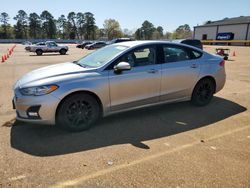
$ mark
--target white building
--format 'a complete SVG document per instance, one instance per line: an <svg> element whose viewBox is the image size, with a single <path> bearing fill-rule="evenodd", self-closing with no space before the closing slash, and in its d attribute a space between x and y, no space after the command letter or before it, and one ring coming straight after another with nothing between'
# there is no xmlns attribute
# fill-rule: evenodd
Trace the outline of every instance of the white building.
<svg viewBox="0 0 250 188"><path fill-rule="evenodd" d="M195 39L204 40L250 40L250 16L239 16L241 17L230 18L226 18L222 20L216 21L210 21L203 25L194 27L194 37Z"/></svg>

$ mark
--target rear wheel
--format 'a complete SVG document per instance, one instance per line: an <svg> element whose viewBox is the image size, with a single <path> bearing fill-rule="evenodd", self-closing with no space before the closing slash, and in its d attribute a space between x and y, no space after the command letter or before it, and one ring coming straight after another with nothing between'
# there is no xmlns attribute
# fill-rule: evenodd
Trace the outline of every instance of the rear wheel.
<svg viewBox="0 0 250 188"><path fill-rule="evenodd" d="M200 80L196 85L193 91L191 100L192 104L196 105L197 106L204 106L208 104L211 100L215 91L215 83L210 79L205 78L205 79Z"/></svg>
<svg viewBox="0 0 250 188"><path fill-rule="evenodd" d="M36 54L39 56L41 56L43 53L43 51L41 50L36 50Z"/></svg>
<svg viewBox="0 0 250 188"><path fill-rule="evenodd" d="M90 128L98 119L100 116L100 108L98 103L96 99L90 95L88 94L84 94L78 93L80 94L74 94L66 98L59 107L57 113L57 125L58 125L63 128L73 132L86 130Z"/></svg>
<svg viewBox="0 0 250 188"><path fill-rule="evenodd" d="M62 49L58 52L62 55L65 55L67 51L64 49Z"/></svg>

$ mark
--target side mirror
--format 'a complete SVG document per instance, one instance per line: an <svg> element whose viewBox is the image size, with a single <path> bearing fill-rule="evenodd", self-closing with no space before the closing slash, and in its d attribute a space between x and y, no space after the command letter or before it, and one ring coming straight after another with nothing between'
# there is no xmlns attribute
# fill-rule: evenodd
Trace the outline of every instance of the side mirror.
<svg viewBox="0 0 250 188"><path fill-rule="evenodd" d="M115 67L114 65L114 72L118 74L119 74L123 71L131 70L131 65L127 62L122 62L118 63Z"/></svg>

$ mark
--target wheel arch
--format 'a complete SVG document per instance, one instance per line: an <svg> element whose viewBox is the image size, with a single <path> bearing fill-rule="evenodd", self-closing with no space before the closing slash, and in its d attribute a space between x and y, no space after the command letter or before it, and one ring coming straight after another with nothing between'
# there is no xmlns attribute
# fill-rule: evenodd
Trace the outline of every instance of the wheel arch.
<svg viewBox="0 0 250 188"><path fill-rule="evenodd" d="M44 52L43 51L41 48L39 48L35 50L35 52L40 51Z"/></svg>
<svg viewBox="0 0 250 188"><path fill-rule="evenodd" d="M63 97L57 106L56 110L56 114L54 115L56 115L55 119L57 118L58 110L59 108L67 98L75 94L88 94L96 99L97 102L100 108L100 115L103 116L103 105L100 98L99 99L98 95L93 92L85 90L78 90L80 91L75 91L70 93Z"/></svg>
<svg viewBox="0 0 250 188"><path fill-rule="evenodd" d="M216 86L217 88L216 80L213 76L209 75L207 75L205 76L200 78L197 82L195 86L202 80L207 79L211 80L214 84L215 85L215 89L214 94L216 91ZM194 88L195 88L195 87L194 86Z"/></svg>

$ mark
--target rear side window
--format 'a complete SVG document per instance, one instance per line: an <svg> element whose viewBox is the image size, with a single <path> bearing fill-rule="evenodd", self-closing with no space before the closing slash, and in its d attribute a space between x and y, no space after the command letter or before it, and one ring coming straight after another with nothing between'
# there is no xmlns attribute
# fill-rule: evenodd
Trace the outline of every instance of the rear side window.
<svg viewBox="0 0 250 188"><path fill-rule="evenodd" d="M183 61L188 60L193 58L190 55L190 54L187 49L176 46L165 46L163 47L164 57L165 63L169 63Z"/></svg>
<svg viewBox="0 0 250 188"><path fill-rule="evenodd" d="M191 50L192 59L197 59L201 57L202 57L203 54L200 52L193 50Z"/></svg>

